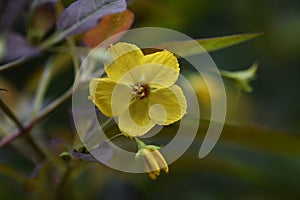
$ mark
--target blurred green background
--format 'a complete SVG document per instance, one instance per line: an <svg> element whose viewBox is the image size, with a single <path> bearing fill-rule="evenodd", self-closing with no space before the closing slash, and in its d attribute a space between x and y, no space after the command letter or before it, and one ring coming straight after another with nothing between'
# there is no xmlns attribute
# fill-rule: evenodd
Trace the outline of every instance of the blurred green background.
<svg viewBox="0 0 300 200"><path fill-rule="evenodd" d="M168 0L162 1L155 0L151 1L137 1L132 7L136 17L134 27L147 26L155 26L164 27L176 30L186 34L194 38L214 37L238 33L259 32L265 33L260 37L252 41L212 53L211 55L218 67L222 69L235 70L248 68L253 62L257 61L261 64L258 73L258 78L252 84L255 91L249 95L243 95L250 101L247 106L252 107L245 112L240 110L241 115L238 118L246 119L247 123L253 123L282 130L298 131L300 127L298 114L300 110L300 105L296 102L300 102L299 87L300 62L299 58L300 46L300 42L299 38L300 32L300 2L296 0L278 0L274 1L268 0L244 0L216 1L202 0L196 1L188 0L183 2L179 0Z"/></svg>
<svg viewBox="0 0 300 200"><path fill-rule="evenodd" d="M114 170L97 163L79 163L70 172L67 179L60 187L58 196L54 195L57 191L57 182L64 172L68 170L63 160L53 155L42 165L40 172L32 172L33 164L12 146L8 146L0 150L0 199L13 199L17 198L30 199L126 199L130 200L139 199L293 199L300 198L300 169L300 122L299 117L300 107L299 80L300 70L300 1L294 0L279 0L275 1L267 0L234 0L228 1L206 0L166 0L162 1L158 0L147 1L143 0L136 0L128 6L135 14L135 21L132 27L155 26L169 28L182 32L196 39L201 38L253 32L264 32L262 36L250 41L212 53L212 57L219 68L229 70L237 70L246 69L257 60L260 64L257 79L252 82L253 92L248 94L243 93L238 102L229 102L228 119L229 125L225 127L224 132L216 146L208 156L202 159L197 158L203 135L199 136L185 155L172 164L168 175L162 174L156 181L152 181L146 174L128 174ZM41 129L35 132L43 143L50 146L52 151L57 155L67 146L71 147L73 138L69 104L50 117ZM62 75L50 89L50 96L54 97L71 83L71 79L66 81L66 76ZM20 74L28 70L19 68L0 74L22 89L22 81L28 77L16 81L15 72L20 69ZM13 169L6 169L9 165Z"/></svg>

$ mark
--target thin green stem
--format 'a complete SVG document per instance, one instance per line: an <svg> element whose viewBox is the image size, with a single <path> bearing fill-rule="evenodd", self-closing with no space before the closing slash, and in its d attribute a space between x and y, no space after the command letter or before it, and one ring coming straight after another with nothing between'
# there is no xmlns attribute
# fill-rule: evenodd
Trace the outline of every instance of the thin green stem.
<svg viewBox="0 0 300 200"><path fill-rule="evenodd" d="M8 131L6 131L1 125L0 127L0 137L2 137L8 135L9 135Z"/></svg>
<svg viewBox="0 0 300 200"><path fill-rule="evenodd" d="M26 22L27 29L26 27L27 33L27 41L28 39L30 42L31 37L30 39L30 34L28 34L28 31L32 30L31 29L31 27L29 26L31 26L34 19L35 10L36 10L38 3L39 0L33 0L30 6L30 8L29 12Z"/></svg>
<svg viewBox="0 0 300 200"><path fill-rule="evenodd" d="M139 150L146 146L146 144L136 137L135 136L135 140L137 144L138 148L138 150Z"/></svg>
<svg viewBox="0 0 300 200"><path fill-rule="evenodd" d="M70 98L71 98L73 90L72 87L61 96L53 102L46 107L39 113L37 117L32 120L32 123L36 124L42 120L59 107L64 103Z"/></svg>
<svg viewBox="0 0 300 200"><path fill-rule="evenodd" d="M51 78L52 74L52 68L51 64L53 60L52 57L47 63L43 73L41 79L40 83L35 96L35 100L32 112L32 118L34 118L36 116L40 109L41 108L44 97L50 83Z"/></svg>
<svg viewBox="0 0 300 200"><path fill-rule="evenodd" d="M20 58L16 60L5 64L0 66L0 72L14 67L23 62L28 58L25 57L21 57L23 58Z"/></svg>
<svg viewBox="0 0 300 200"><path fill-rule="evenodd" d="M116 138L121 136L125 136L124 135L123 133L119 133L119 134L113 136L106 140L106 142L110 142Z"/></svg>
<svg viewBox="0 0 300 200"><path fill-rule="evenodd" d="M28 145L31 145L32 148L35 149L38 154L35 158L34 162L38 163L42 161L43 159L44 161L45 156L44 152L41 149L37 144L35 140L34 139L31 134L27 134L24 139L25 139L26 142L30 144Z"/></svg>
<svg viewBox="0 0 300 200"><path fill-rule="evenodd" d="M75 44L73 40L69 38L67 38L68 45L69 45L71 50L70 52L72 59L74 67L74 76L75 78L78 71L80 66L79 65L78 57L76 52L76 48Z"/></svg>
<svg viewBox="0 0 300 200"><path fill-rule="evenodd" d="M59 33L55 33L52 35L47 39L39 46L41 50L42 49L43 50L48 48L55 44L63 39L63 36Z"/></svg>
<svg viewBox="0 0 300 200"><path fill-rule="evenodd" d="M23 130L24 128L21 122L11 109L10 109L8 105L6 105L0 98L0 107L5 114L17 125L20 130Z"/></svg>
<svg viewBox="0 0 300 200"><path fill-rule="evenodd" d="M69 53L70 51L70 49L68 47L60 46L56 46L54 47L50 47L44 50L46 52L53 52L57 53L55 52ZM77 47L73 46L75 47L72 50L74 50L74 52L80 52L78 53L88 54L90 51L91 50L85 47Z"/></svg>
<svg viewBox="0 0 300 200"><path fill-rule="evenodd" d="M112 117L108 119L102 124L100 125L104 128L103 129L110 124L110 122L114 119Z"/></svg>

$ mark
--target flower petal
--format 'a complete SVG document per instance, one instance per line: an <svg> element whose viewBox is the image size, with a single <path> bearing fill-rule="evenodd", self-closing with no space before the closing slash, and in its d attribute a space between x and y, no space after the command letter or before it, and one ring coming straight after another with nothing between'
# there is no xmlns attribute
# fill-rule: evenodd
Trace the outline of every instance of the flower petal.
<svg viewBox="0 0 300 200"><path fill-rule="evenodd" d="M149 97L149 105L150 103L149 115L152 121L159 125L168 125L173 123L181 119L186 112L187 107L187 103L184 95L180 87L176 85L174 85L169 88L164 88L158 89L152 92Z"/></svg>
<svg viewBox="0 0 300 200"><path fill-rule="evenodd" d="M161 169L167 173L169 172L168 163L167 165L166 161L162 155L158 150L156 150L152 152L153 156L154 156L156 161L158 164L160 169Z"/></svg>
<svg viewBox="0 0 300 200"><path fill-rule="evenodd" d="M156 125L152 122L149 116L149 107L148 100L146 97L145 99L139 100L135 100L129 107L126 111L119 116L119 127L122 132L126 135L132 136L133 137L137 136L141 136L145 134L152 128Z"/></svg>
<svg viewBox="0 0 300 200"><path fill-rule="evenodd" d="M166 50L162 50L164 51L157 52L152 54L146 55L142 58L141 63L142 64L161 64L165 66L167 66L179 72L180 69L179 66L177 58L170 52Z"/></svg>
<svg viewBox="0 0 300 200"><path fill-rule="evenodd" d="M162 88L166 88L171 86L174 85L177 80L179 75L179 71L177 71L169 67L167 67L161 64L144 64L144 65L136 67L130 70L123 74L123 75L118 81L118 82L123 83L128 83L132 85L139 83L144 83L149 85L151 89Z"/></svg>
<svg viewBox="0 0 300 200"><path fill-rule="evenodd" d="M125 111L129 106L131 102L131 93L132 89L126 85L124 84L116 83L110 79L108 78L96 78L91 80L90 85L90 93L89 100L90 98L97 107L98 107L101 112L107 116L116 116Z"/></svg>
<svg viewBox="0 0 300 200"><path fill-rule="evenodd" d="M171 86L175 84L177 80L180 72L173 69L160 64L147 64L140 67L141 73L142 73L141 78L142 76L145 83L149 83L150 88L166 88Z"/></svg>
<svg viewBox="0 0 300 200"><path fill-rule="evenodd" d="M145 83L151 83L150 87L154 88L169 87L174 84L177 80L179 75L180 70L177 58L171 53L165 50L164 51L158 52L144 56L141 61L141 64L144 64L139 69L141 74L140 77L143 77Z"/></svg>
<svg viewBox="0 0 300 200"><path fill-rule="evenodd" d="M133 68L139 66L141 60L144 56L142 52L136 45L122 42L111 46L108 50L108 57L112 58L111 59L109 63L105 63L105 70L109 78L110 78L116 82L127 72ZM125 81L127 80L122 79Z"/></svg>

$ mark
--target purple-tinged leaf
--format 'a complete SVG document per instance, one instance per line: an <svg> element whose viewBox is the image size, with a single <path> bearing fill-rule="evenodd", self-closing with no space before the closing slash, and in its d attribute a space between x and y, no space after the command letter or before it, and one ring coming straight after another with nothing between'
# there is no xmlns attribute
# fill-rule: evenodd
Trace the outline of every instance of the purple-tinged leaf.
<svg viewBox="0 0 300 200"><path fill-rule="evenodd" d="M102 141L97 148L92 151L91 153L96 159L102 163L107 164L108 164L111 159L112 158L114 153L113 149L107 142L103 141Z"/></svg>
<svg viewBox="0 0 300 200"><path fill-rule="evenodd" d="M30 45L26 42L24 37L14 32L10 32L12 33L8 33L4 49L4 59L3 57L4 62L8 62L24 57L30 57L38 54L39 52L40 51L36 48Z"/></svg>
<svg viewBox="0 0 300 200"><path fill-rule="evenodd" d="M79 34L84 32L91 28L96 26L100 18L101 18L107 15L116 13L121 12L126 10L126 0L78 0L70 5L59 17L57 24L57 29L64 32L64 37L71 35Z"/></svg>
<svg viewBox="0 0 300 200"><path fill-rule="evenodd" d="M39 0L38 2L38 6L39 6L46 4L50 4L48 3L52 4L56 4L58 0Z"/></svg>
<svg viewBox="0 0 300 200"><path fill-rule="evenodd" d="M92 153L82 153L76 150L73 150L72 153L73 156L79 159L94 162L100 162L106 164L108 164L111 159L112 158L114 153L113 150L113 149L107 142L103 141L102 141L97 148L94 149L90 152Z"/></svg>
<svg viewBox="0 0 300 200"><path fill-rule="evenodd" d="M93 162L97 162L97 161L91 154L87 153L81 153L74 149L72 152L72 155L77 158L81 160L83 160Z"/></svg>
<svg viewBox="0 0 300 200"><path fill-rule="evenodd" d="M8 0L1 0L0 3L0 29L2 33L10 31L15 21L26 7L28 5L29 1L30 0L16 0L12 1Z"/></svg>

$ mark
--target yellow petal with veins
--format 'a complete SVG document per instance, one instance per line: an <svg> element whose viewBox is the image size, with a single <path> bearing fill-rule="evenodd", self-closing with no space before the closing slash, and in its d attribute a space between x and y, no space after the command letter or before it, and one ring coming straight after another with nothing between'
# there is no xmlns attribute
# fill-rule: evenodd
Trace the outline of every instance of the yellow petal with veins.
<svg viewBox="0 0 300 200"><path fill-rule="evenodd" d="M149 97L149 102L150 106L149 115L152 121L159 125L168 125L173 123L181 119L186 112L187 107L187 103L184 95L180 87L176 85L174 85L169 88L164 88L158 89L152 92Z"/></svg>
<svg viewBox="0 0 300 200"><path fill-rule="evenodd" d="M149 111L148 106L149 106L147 97L144 99L138 100L138 99L133 102L126 111L119 116L119 120L118 124L121 131L126 135L133 137L137 136L141 136L145 134L152 128L156 125L152 122L149 116Z"/></svg>
<svg viewBox="0 0 300 200"><path fill-rule="evenodd" d="M110 79L108 78L101 78L99 79L95 78L90 81L90 95L89 97L104 115L109 116L116 116L120 114L126 110L129 106L131 102L130 101L131 93L132 89L126 85L124 84L116 83Z"/></svg>
<svg viewBox="0 0 300 200"><path fill-rule="evenodd" d="M139 66L141 60L144 56L141 50L135 45L127 43L118 43L115 45L113 45L109 48L107 53L110 58L109 62L104 63L105 67L105 70L109 78L116 82L120 81L119 80L122 76L133 68Z"/></svg>
<svg viewBox="0 0 300 200"><path fill-rule="evenodd" d="M152 54L146 55L142 58L141 63L142 64L160 64L169 67L178 72L180 71L180 70L177 58L170 52L166 50L162 50L164 51L154 53Z"/></svg>
<svg viewBox="0 0 300 200"><path fill-rule="evenodd" d="M161 64L144 64L144 65L137 67L133 68L125 73L123 75L119 80L118 82L123 83L131 84L133 85L137 83L139 83L148 84L150 88L154 89L159 88L165 88L174 85L177 80L179 75L179 71L174 70L174 69Z"/></svg>

